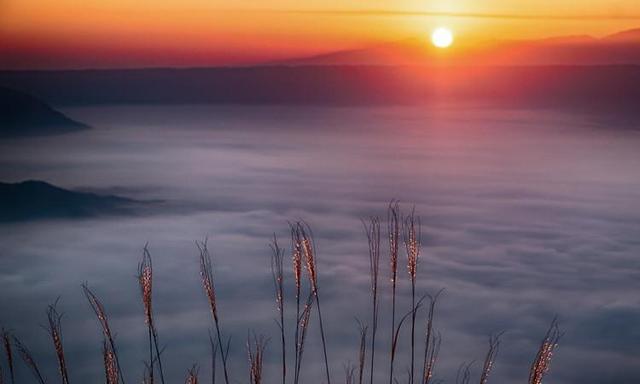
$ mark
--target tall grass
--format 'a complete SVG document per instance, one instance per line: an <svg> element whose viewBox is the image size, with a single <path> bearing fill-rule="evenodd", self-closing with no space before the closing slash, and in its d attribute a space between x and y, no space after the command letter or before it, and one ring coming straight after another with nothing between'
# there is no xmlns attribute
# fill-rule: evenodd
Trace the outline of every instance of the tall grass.
<svg viewBox="0 0 640 384"><path fill-rule="evenodd" d="M421 225L420 218L415 215L415 210L412 210L411 214L405 218L403 228L404 240L407 256L407 267L411 285L411 295L413 312L411 318L411 339L410 341L411 347L410 383L414 384L415 354L415 325L417 312L416 301L416 288L417 268L421 247Z"/></svg>
<svg viewBox="0 0 640 384"><path fill-rule="evenodd" d="M473 365L473 361L469 363L462 363L459 367L456 376L456 384L469 384L471 379L471 366Z"/></svg>
<svg viewBox="0 0 640 384"><path fill-rule="evenodd" d="M299 359L300 331L301 316L300 312L301 298L301 285L302 263L302 252L301 245L297 240L297 231L294 224L290 224L291 242L292 263L295 286L296 314L296 320L294 342L294 384L298 384L298 369L299 365L298 360Z"/></svg>
<svg viewBox="0 0 640 384"><path fill-rule="evenodd" d="M198 376L199 370L197 365L193 365L188 371L187 373L187 377L185 380L185 384L198 384Z"/></svg>
<svg viewBox="0 0 640 384"><path fill-rule="evenodd" d="M331 384L330 372L327 353L326 340L323 323L320 301L316 259L315 244L313 241L313 236L309 226L302 222L298 222L296 225L295 237L296 235L296 242L301 247L304 257L304 263L306 267L307 274L311 287L312 293L314 297L318 314L318 318L322 344L327 384Z"/></svg>
<svg viewBox="0 0 640 384"><path fill-rule="evenodd" d="M371 217L369 225L363 221L363 223L368 242L369 250L370 284L370 288L372 303L372 323L370 361L370 383L373 384L374 380L375 356L375 346L378 322L378 315L379 311L378 304L378 284L380 257L380 221L378 217Z"/></svg>
<svg viewBox="0 0 640 384"><path fill-rule="evenodd" d="M275 234L270 246L272 251L271 262L271 269L277 308L280 317L277 321L281 336L281 348L282 380L282 384L286 384L286 376L287 372L286 367L286 345L285 334L284 311L284 250L280 248Z"/></svg>
<svg viewBox="0 0 640 384"><path fill-rule="evenodd" d="M52 340L56 354L59 372L62 384L69 384L68 372L62 340L62 330L61 323L62 315L57 310L57 299L56 302L48 307L47 311L48 325L48 330Z"/></svg>
<svg viewBox="0 0 640 384"><path fill-rule="evenodd" d="M345 379L345 384L356 384L354 383L356 368L356 366L349 362L349 363L344 364L343 369L344 367Z"/></svg>
<svg viewBox="0 0 640 384"><path fill-rule="evenodd" d="M263 380L263 369L264 355L268 341L263 335L258 336L254 335L248 335L247 340L247 349L249 364L249 379L250 384L262 384Z"/></svg>
<svg viewBox="0 0 640 384"><path fill-rule="evenodd" d="M502 332L495 335L491 335L489 338L489 348L485 358L484 363L482 369L480 380L480 384L487 384L489 376L493 368L495 360L499 350L500 343L500 339L503 333Z"/></svg>
<svg viewBox="0 0 640 384"><path fill-rule="evenodd" d="M103 339L103 357L105 373L105 378L106 384L118 384L121 372L118 366L117 356L115 352L106 339ZM147 369L149 368L147 365Z"/></svg>
<svg viewBox="0 0 640 384"><path fill-rule="evenodd" d="M299 383L301 369L305 343L307 332L309 325L311 312L313 307L314 295L310 293L306 301L302 312L297 322L298 322L297 328L300 332L297 345L297 350L295 376L294 382Z"/></svg>
<svg viewBox="0 0 640 384"><path fill-rule="evenodd" d="M33 375L39 384L46 384L46 381L39 368L33 356L27 347L14 335L13 338L13 344L18 353Z"/></svg>
<svg viewBox="0 0 640 384"><path fill-rule="evenodd" d="M441 344L441 338L440 334L435 332L433 327L434 323L435 310L438 299L443 290L439 290L435 296L427 295L430 301L426 324L424 356L423 362L422 381L423 384L427 384L431 383Z"/></svg>
<svg viewBox="0 0 640 384"><path fill-rule="evenodd" d="M358 325L359 337L359 342L358 365L358 384L363 384L364 369L366 356L366 345L368 326L364 325L360 320L356 319Z"/></svg>
<svg viewBox="0 0 640 384"><path fill-rule="evenodd" d="M154 370L155 362L157 362L160 375L161 383L165 384L164 373L162 365L161 353L158 342L158 336L154 320L152 306L152 298L153 276L152 260L147 245L144 246L142 259L138 266L138 280L141 292L142 301L145 315L145 322L148 328L149 354L149 378L150 384L154 384ZM155 351L155 359L154 356L154 349Z"/></svg>
<svg viewBox="0 0 640 384"><path fill-rule="evenodd" d="M391 355L391 359L392 363L395 361L400 332L403 324L410 316L413 316L422 305L422 303L427 296L428 295L424 295L418 302L414 302L411 309L401 318L393 334L392 342ZM411 380L411 370L409 370L409 380Z"/></svg>
<svg viewBox="0 0 640 384"><path fill-rule="evenodd" d="M217 302L213 274L213 270L210 253L208 252L207 240L200 242L196 242L199 252L200 272L203 288L208 300L216 331L218 345L220 345L221 351L220 355L222 360L225 384L229 384L229 378L227 366L228 348L227 351L223 348L224 344L222 336L220 322L218 314Z"/></svg>
<svg viewBox="0 0 640 384"><path fill-rule="evenodd" d="M118 384L118 376L123 384L125 383L124 377L118 356L113 334L110 327L106 311L102 303L94 293L90 289L87 283L83 283L82 288L85 295L101 326L103 333L103 353L105 365L105 376L106 374L108 384Z"/></svg>
<svg viewBox="0 0 640 384"><path fill-rule="evenodd" d="M11 384L15 384L15 375L13 357L13 353L11 345L11 335L8 330L2 328L1 336L7 364L9 372L9 376L11 381Z"/></svg>
<svg viewBox="0 0 640 384"><path fill-rule="evenodd" d="M392 302L391 315L391 334L390 339L393 340L395 328L396 304L396 295L397 277L398 259L400 239L400 227L402 222L399 204L397 201L393 201L388 205L387 216L387 232L389 244L390 275L391 287L391 298ZM389 384L393 384L394 372L394 360L391 358L392 354L390 354ZM391 346L393 343L391 340Z"/></svg>
<svg viewBox="0 0 640 384"><path fill-rule="evenodd" d="M541 384L544 377L549 371L552 358L559 341L562 336L558 323L557 318L554 318L542 341L535 358L531 366L529 378L529 384Z"/></svg>
<svg viewBox="0 0 640 384"><path fill-rule="evenodd" d="M391 320L389 360L389 376L391 384L398 381L393 369L399 351L401 330L411 321L409 349L411 366L407 368L408 382L418 381L415 371L415 333L417 314L421 313L420 322L426 307L421 379L419 384L435 384L435 371L443 339L435 326L437 304L442 290L433 295L425 294L417 298L417 269L421 245L420 220L413 211L405 218L401 215L398 203L392 201L387 210L387 229L391 278ZM327 384L331 381L326 341L320 302L316 250L310 227L302 222L291 224L291 261L293 270L296 307L293 374L287 375L287 351L284 307L285 295L285 251L274 236L271 246L271 267L278 317L277 322L280 334L281 382L299 384L307 336L313 308L317 310ZM369 248L371 311L371 328L358 320L357 364L344 364L344 381L349 384L363 384L367 360L371 365L368 378L371 384L387 372L373 374L381 368L374 366L379 309L387 302L380 300L379 263L381 256L381 220L373 216L364 226ZM209 331L209 342L211 349L211 383L216 384L216 359L221 358L226 384L231 382L228 372L230 338L224 339L219 313L211 258L206 241L197 243L199 254L200 278L213 320L215 331ZM146 245L138 269L137 280L140 290L148 339L148 359L145 363L143 383L153 384L157 373L163 384L165 379L153 312L153 269L151 256ZM124 375L106 309L95 293L84 282L82 290L98 320L102 335L102 353L105 384L124 384ZM22 341L3 328L0 335L11 384L15 384L14 352L22 359L38 384L46 384L46 379L32 354ZM554 318L541 343L530 368L528 384L541 384L549 371L551 362L561 336L558 321ZM61 384L69 384L68 364L63 346L62 319L55 302L47 308L48 331L55 353ZM399 244L401 235L407 255L407 268L411 290L411 308L396 320L396 291ZM250 384L261 384L266 382L264 370L268 338L249 334L246 346L248 356ZM489 384L501 342L502 333L489 336L489 347L482 364L479 380L480 384ZM456 383L471 383L471 363L461 365L457 372ZM187 373L185 384L198 384L198 369L195 364ZM302 281L303 268L308 278L308 288ZM3 384L4 376L0 370L0 384ZM371 340L366 339L371 329ZM367 347L372 349L367 357Z"/></svg>
<svg viewBox="0 0 640 384"><path fill-rule="evenodd" d="M214 340L213 335L212 337L210 330L209 332L209 340L211 351L211 383L214 384L216 383L216 372L217 365L216 363L217 361L216 356L217 358L218 345L216 340Z"/></svg>

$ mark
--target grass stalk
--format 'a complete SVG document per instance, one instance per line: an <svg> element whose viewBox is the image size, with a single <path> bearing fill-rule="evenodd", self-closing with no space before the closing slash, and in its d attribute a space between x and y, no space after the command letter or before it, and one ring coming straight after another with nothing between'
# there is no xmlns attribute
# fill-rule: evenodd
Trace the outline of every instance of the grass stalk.
<svg viewBox="0 0 640 384"><path fill-rule="evenodd" d="M360 320L356 319L358 325L359 337L359 343L358 366L358 384L363 384L364 369L366 356L366 342L367 336L368 326L364 325Z"/></svg>
<svg viewBox="0 0 640 384"><path fill-rule="evenodd" d="M371 341L370 364L370 384L374 383L375 353L375 347L379 309L378 308L378 285L380 253L380 221L378 217L371 217L369 225L363 221L363 224L367 238L369 250L370 282L370 289L372 304L372 324Z"/></svg>
<svg viewBox="0 0 640 384"><path fill-rule="evenodd" d="M489 338L489 349L485 357L480 378L480 384L487 384L489 376L493 368L498 351L499 351L500 339L503 333L501 332L495 335L491 335Z"/></svg>
<svg viewBox="0 0 640 384"><path fill-rule="evenodd" d="M400 213L399 202L393 201L388 205L387 218L387 231L389 243L389 250L391 278L391 298L392 302L391 317L391 344L393 344L393 338L395 329L396 301L397 272L400 237L401 214ZM393 384L394 368L394 363L390 353L390 367L389 384Z"/></svg>
<svg viewBox="0 0 640 384"><path fill-rule="evenodd" d="M257 336L254 333L253 337L249 334L247 338L247 350L249 363L250 379L250 384L262 384L263 376L263 364L264 354L268 341L263 335Z"/></svg>
<svg viewBox="0 0 640 384"><path fill-rule="evenodd" d="M48 306L47 312L48 324L48 331L52 340L58 362L58 368L62 384L69 384L69 379L63 346L61 322L62 316L57 310L57 300L53 304Z"/></svg>
<svg viewBox="0 0 640 384"><path fill-rule="evenodd" d="M297 364L295 370L294 382L298 384L299 380L303 355L305 342L310 319L311 312L313 307L313 300L314 298L313 293L310 293L306 300L304 308L298 320L300 333L297 348L297 355L296 360Z"/></svg>
<svg viewBox="0 0 640 384"><path fill-rule="evenodd" d="M45 384L46 381L39 368L33 356L27 347L14 335L13 338L13 344L16 350L23 360L25 364L29 369L38 382L40 384Z"/></svg>
<svg viewBox="0 0 640 384"><path fill-rule="evenodd" d="M195 242L199 250L200 269L200 273L204 290L209 302L211 313L214 321L218 343L221 348L221 357L225 381L225 384L229 384L229 378L227 364L228 350L226 353L222 347L224 345L222 337L220 322L218 314L216 295L213 276L213 271L210 253L209 253L206 240L202 242Z"/></svg>
<svg viewBox="0 0 640 384"><path fill-rule="evenodd" d="M412 308L414 308L412 315L411 328L411 355L410 378L409 383L414 384L415 354L415 333L416 311L415 293L418 261L421 247L421 225L419 217L415 216L415 210L412 210L411 214L405 218L403 226L404 241L407 255L408 263L407 265L411 286Z"/></svg>
<svg viewBox="0 0 640 384"><path fill-rule="evenodd" d="M298 367L299 365L298 360L300 353L299 354L300 330L300 322L301 316L300 312L301 298L301 285L302 263L302 252L301 245L297 242L296 227L292 224L290 224L292 256L292 262L295 284L296 314L296 322L294 340L294 384L298 384Z"/></svg>
<svg viewBox="0 0 640 384"><path fill-rule="evenodd" d="M212 378L211 380L212 384L215 384L216 380L216 358L217 356L218 344L216 340L215 341L210 331L209 332L209 339L211 350L211 372Z"/></svg>
<svg viewBox="0 0 640 384"><path fill-rule="evenodd" d="M119 374L122 384L125 383L124 377L119 360L115 343L111 329L109 325L107 313L102 303L94 293L89 288L87 283L83 283L82 286L83 291L102 328L104 339L104 343L107 348L105 354L105 362L106 360L107 351L109 355L110 363L115 363L116 371Z"/></svg>
<svg viewBox="0 0 640 384"><path fill-rule="evenodd" d="M316 307L318 312L318 316L324 359L327 384L331 384L330 372L329 367L326 343L326 339L324 329L319 294L319 290L317 274L317 267L315 255L315 246L312 233L309 227L305 223L299 222L296 225L296 239L303 252L306 269L312 292L315 298Z"/></svg>
<svg viewBox="0 0 640 384"><path fill-rule="evenodd" d="M11 384L15 384L15 374L13 358L13 353L11 343L11 335L9 331L3 328L1 338L2 336L2 342L9 371L9 375L11 382Z"/></svg>
<svg viewBox="0 0 640 384"><path fill-rule="evenodd" d="M396 357L397 349L399 338L399 336L403 323L411 316L421 307L423 302L427 295L425 295L401 318L394 332L392 340L391 355L391 359L392 363L394 362ZM411 378L411 373L409 369L409 381ZM394 382L398 381L394 378Z"/></svg>
<svg viewBox="0 0 640 384"><path fill-rule="evenodd" d="M529 378L529 384L541 384L545 375L547 374L550 368L551 361L559 341L562 336L558 323L557 318L554 318L551 323L541 343L535 358L531 366Z"/></svg>
<svg viewBox="0 0 640 384"><path fill-rule="evenodd" d="M185 380L185 384L198 384L198 375L199 371L198 366L194 364L187 372L187 376Z"/></svg>
<svg viewBox="0 0 640 384"><path fill-rule="evenodd" d="M151 368L149 364L150 363L144 362L143 380L143 384L151 384L152 382L151 373L150 375Z"/></svg>
<svg viewBox="0 0 640 384"><path fill-rule="evenodd" d="M435 296L427 295L430 301L425 334L425 344L423 364L422 379L422 384L429 384L431 381L439 352L441 341L440 335L435 333L433 328L435 311L436 305L438 298L443 291L442 288Z"/></svg>
<svg viewBox="0 0 640 384"><path fill-rule="evenodd" d="M157 331L153 315L152 304L153 273L152 260L147 245L144 246L142 259L138 266L138 279L141 291L142 300L145 314L145 322L148 328L149 350L149 379L152 384L154 381L154 362L157 361L161 382L163 384L165 383ZM155 351L155 359L154 356L154 349Z"/></svg>
<svg viewBox="0 0 640 384"><path fill-rule="evenodd" d="M110 344L108 340L105 337L103 340L103 357L105 373L106 384L118 384L119 382L120 371L118 367L117 356Z"/></svg>
<svg viewBox="0 0 640 384"><path fill-rule="evenodd" d="M271 262L271 269L273 281L277 308L279 315L279 319L277 322L280 330L281 342L281 353L282 375L282 384L286 384L286 352L285 335L284 312L284 270L283 266L284 256L284 250L280 248L274 233L273 241L270 246L272 251Z"/></svg>
<svg viewBox="0 0 640 384"><path fill-rule="evenodd" d="M354 381L356 368L351 362L347 362L349 363L344 364L345 379L345 384L355 384Z"/></svg>
<svg viewBox="0 0 640 384"><path fill-rule="evenodd" d="M328 360L326 348L326 340L325 336L323 323L322 318L320 302L319 298L316 293L315 303L316 301L316 306L318 313L319 324L321 333L321 339L323 347L323 351L325 363L325 370L327 379L327 383L330 384L330 377Z"/></svg>
<svg viewBox="0 0 640 384"><path fill-rule="evenodd" d="M467 363L463 362L459 367L456 376L456 384L468 384L470 383L471 375L471 367L473 364L473 362Z"/></svg>

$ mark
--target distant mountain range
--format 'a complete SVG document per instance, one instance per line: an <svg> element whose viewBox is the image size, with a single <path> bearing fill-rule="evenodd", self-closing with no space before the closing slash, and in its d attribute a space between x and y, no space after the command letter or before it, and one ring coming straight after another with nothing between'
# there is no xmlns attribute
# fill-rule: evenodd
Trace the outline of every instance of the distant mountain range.
<svg viewBox="0 0 640 384"><path fill-rule="evenodd" d="M452 49L436 49L426 40L414 39L367 48L249 67L117 69L107 70L27 71L0 71L0 85L40 96L57 105L136 104L178 104L199 103L222 104L359 105L421 104L436 102L468 102L530 108L564 108L591 113L605 113L628 120L635 125L640 117L640 28L618 33L599 39L586 36L572 36L533 41L466 42L461 38Z"/></svg>
<svg viewBox="0 0 640 384"><path fill-rule="evenodd" d="M440 49L432 46L427 39L412 39L359 49L341 51L309 57L288 60L276 63L287 65L461 65L487 66L572 65L601 65L640 64L640 28L616 33L599 39L589 36L569 36L527 41L509 40L475 41L466 41L462 37L449 49Z"/></svg>
<svg viewBox="0 0 640 384"><path fill-rule="evenodd" d="M542 66L476 67L328 65L288 66L281 65L237 68L166 69L0 72L0 83L26 92L41 95L57 105L133 104L182 104L197 103L254 105L258 104L309 105L382 105L421 104L437 102L468 102L530 108L569 108L590 113L605 112L636 119L640 116L640 66L630 65L600 66Z"/></svg>
<svg viewBox="0 0 640 384"><path fill-rule="evenodd" d="M0 87L0 138L51 135L64 133L88 128L88 126L73 120L48 105L44 102L26 93L7 88Z"/></svg>
<svg viewBox="0 0 640 384"><path fill-rule="evenodd" d="M63 189L42 181L31 180L17 183L6 183L0 182L0 222L10 222L50 218L83 218L104 215L123 214L131 212L137 203L137 201L110 195L100 195L92 193L79 192Z"/></svg>

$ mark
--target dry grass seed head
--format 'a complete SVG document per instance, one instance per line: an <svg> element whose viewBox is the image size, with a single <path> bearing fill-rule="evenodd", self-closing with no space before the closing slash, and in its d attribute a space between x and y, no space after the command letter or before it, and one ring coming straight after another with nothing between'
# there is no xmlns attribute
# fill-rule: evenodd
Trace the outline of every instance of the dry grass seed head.
<svg viewBox="0 0 640 384"><path fill-rule="evenodd" d="M63 347L62 338L61 320L63 315L57 311L57 307L58 299L53 304L48 306L47 312L48 324L48 331L52 339L58 362L59 373L63 384L69 384L68 375L65 356Z"/></svg>
<svg viewBox="0 0 640 384"><path fill-rule="evenodd" d="M404 240L408 261L407 267L410 278L412 282L416 282L417 266L419 258L421 246L421 223L420 218L415 215L415 210L412 210L411 214L404 219Z"/></svg>
<svg viewBox="0 0 640 384"><path fill-rule="evenodd" d="M146 324L152 324L152 287L153 273L151 257L146 244L143 251L143 257L138 266L138 279L141 291L143 304L145 313L145 320Z"/></svg>
<svg viewBox="0 0 640 384"><path fill-rule="evenodd" d="M248 334L247 341L247 348L250 372L250 384L261 384L263 377L263 366L264 354L268 341L263 335L257 336L254 333L253 337Z"/></svg>
<svg viewBox="0 0 640 384"><path fill-rule="evenodd" d="M559 341L562 336L558 323L557 318L554 318L539 348L535 359L531 367L529 379L529 384L541 384L545 375L546 375L550 368L551 361Z"/></svg>
<svg viewBox="0 0 640 384"><path fill-rule="evenodd" d="M195 242L199 250L200 272L203 288L208 299L210 310L215 320L218 317L217 308L216 294L213 282L213 271L211 257L207 245L207 240L201 242Z"/></svg>
<svg viewBox="0 0 640 384"><path fill-rule="evenodd" d="M198 366L194 364L187 372L187 376L185 380L185 384L198 384L198 376L199 370Z"/></svg>
<svg viewBox="0 0 640 384"><path fill-rule="evenodd" d="M391 269L391 282L395 283L397 276L397 270L400 235L400 229L401 217L399 204L397 201L393 201L389 204L387 216L387 227L389 242L390 265Z"/></svg>
<svg viewBox="0 0 640 384"><path fill-rule="evenodd" d="M115 354L107 340L103 340L103 358L105 371L106 383L109 384L119 384L119 372Z"/></svg>
<svg viewBox="0 0 640 384"><path fill-rule="evenodd" d="M494 365L496 357L498 353L500 344L500 339L503 333L503 331L495 335L491 335L489 339L489 349L485 358L483 366L480 380L480 384L487 384L489 377Z"/></svg>
<svg viewBox="0 0 640 384"><path fill-rule="evenodd" d="M12 336L13 340L13 345L21 357L36 379L40 384L45 384L46 382L33 356L29 350L16 336Z"/></svg>
<svg viewBox="0 0 640 384"><path fill-rule="evenodd" d="M296 295L300 295L299 294L301 287L302 260L302 246L300 242L296 225L290 224L291 235L292 253L292 262L295 282L296 288Z"/></svg>

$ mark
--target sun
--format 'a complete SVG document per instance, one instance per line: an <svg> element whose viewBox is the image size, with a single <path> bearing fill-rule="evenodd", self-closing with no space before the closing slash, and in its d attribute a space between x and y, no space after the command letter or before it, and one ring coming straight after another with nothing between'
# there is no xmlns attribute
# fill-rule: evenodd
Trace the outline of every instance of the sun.
<svg viewBox="0 0 640 384"><path fill-rule="evenodd" d="M443 27L438 27L432 32L431 36L431 40L433 45L439 48L446 48L452 45L454 38L452 31L450 29Z"/></svg>

